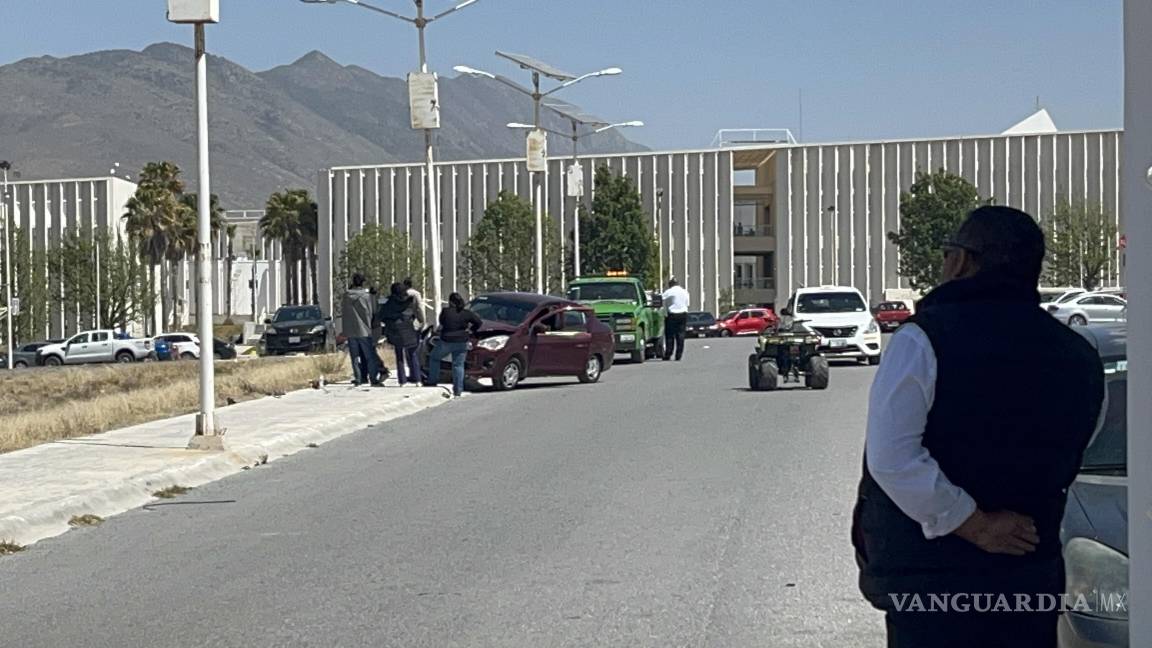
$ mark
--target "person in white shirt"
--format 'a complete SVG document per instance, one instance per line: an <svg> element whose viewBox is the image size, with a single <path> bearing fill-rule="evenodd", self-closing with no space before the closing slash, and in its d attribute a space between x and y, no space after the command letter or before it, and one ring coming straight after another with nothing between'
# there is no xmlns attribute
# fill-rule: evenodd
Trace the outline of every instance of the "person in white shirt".
<svg viewBox="0 0 1152 648"><path fill-rule="evenodd" d="M1044 235L1029 214L1008 207L990 206L974 210L944 248L944 282L918 303L916 316L892 335L872 387L868 414L864 469L853 518L853 533L862 594L886 615L889 648L965 648L974 647L1050 648L1056 645L1057 611L1042 609L1043 596L1055 597L1064 591L1060 528L1070 486L1102 410L1103 370L1096 352L1085 339L1040 309L1037 289L1045 251ZM987 312L995 312L1002 331L1028 331L1027 345L1014 335L991 333L978 323ZM958 595L968 596L940 610L928 607ZM1007 601L1006 608L983 606L982 600Z"/></svg>
<svg viewBox="0 0 1152 648"><path fill-rule="evenodd" d="M665 320L665 344L663 360L667 361L674 356L676 361L681 361L683 353L688 310L690 303L689 292L679 285L677 279L669 279L668 287L662 294L663 303L667 313Z"/></svg>

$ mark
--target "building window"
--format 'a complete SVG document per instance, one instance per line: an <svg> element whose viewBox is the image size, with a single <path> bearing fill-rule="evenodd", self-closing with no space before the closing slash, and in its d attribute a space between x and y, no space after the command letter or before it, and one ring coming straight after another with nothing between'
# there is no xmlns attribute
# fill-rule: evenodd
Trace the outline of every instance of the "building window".
<svg viewBox="0 0 1152 648"><path fill-rule="evenodd" d="M735 255L734 260L734 288L739 289L749 290L758 289L775 289L775 264L774 251L761 254L751 255Z"/></svg>
<svg viewBox="0 0 1152 648"><path fill-rule="evenodd" d="M734 205L734 213L733 224L735 236L758 236L758 203L754 202L736 202Z"/></svg>

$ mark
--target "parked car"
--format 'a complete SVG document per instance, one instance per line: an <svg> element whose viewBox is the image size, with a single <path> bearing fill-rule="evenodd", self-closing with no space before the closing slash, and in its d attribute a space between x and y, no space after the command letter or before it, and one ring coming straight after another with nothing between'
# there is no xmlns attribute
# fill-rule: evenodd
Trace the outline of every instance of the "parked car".
<svg viewBox="0 0 1152 648"><path fill-rule="evenodd" d="M1070 488L1061 532L1069 603L1075 603L1082 595L1090 610L1074 609L1061 615L1058 628L1060 648L1125 648L1129 647L1127 598L1129 580L1127 442L1127 383L1126 326L1089 326L1076 329L1097 348L1105 368L1107 397L1105 414L1083 457L1078 475Z"/></svg>
<svg viewBox="0 0 1152 648"><path fill-rule="evenodd" d="M887 301L879 304L873 309L874 316L882 331L892 331L896 329L912 316L912 312L905 302L899 301Z"/></svg>
<svg viewBox="0 0 1152 648"><path fill-rule="evenodd" d="M744 309L731 311L723 316L716 324L716 335L727 337L735 335L757 335L767 327L774 327L779 323L779 319L773 309L763 308L748 308Z"/></svg>
<svg viewBox="0 0 1152 648"><path fill-rule="evenodd" d="M48 366L57 366L67 364L105 363L109 362L126 363L147 360L152 353L152 341L148 339L125 339L117 338L114 331L105 329L81 332L61 343L45 345L37 351L39 363Z"/></svg>
<svg viewBox="0 0 1152 648"><path fill-rule="evenodd" d="M489 377L496 390L514 389L524 378L550 376L571 376L583 383L596 383L603 373L612 367L615 349L613 331L598 318L591 307L560 298L532 293L503 292L477 296L468 307L484 321L468 351L465 376L471 381ZM429 333L422 341L420 353L426 367L428 354L437 339ZM439 367L441 382L451 382L451 361L446 358Z"/></svg>
<svg viewBox="0 0 1152 648"><path fill-rule="evenodd" d="M781 313L803 322L823 338L819 350L828 359L847 358L861 360L873 365L879 364L881 356L881 333L879 325L870 312L861 293L856 288L845 286L823 286L798 289L789 300L787 309Z"/></svg>
<svg viewBox="0 0 1152 648"><path fill-rule="evenodd" d="M29 343L15 347L13 353L13 369L20 369L34 367L39 364L38 357L38 350L50 344L59 344L63 342L63 339L53 339L51 340ZM6 358L0 361L0 366L6 367L7 363Z"/></svg>
<svg viewBox="0 0 1152 648"><path fill-rule="evenodd" d="M213 353L216 360L228 360L235 359L237 355L234 343L214 336L213 341Z"/></svg>
<svg viewBox="0 0 1152 648"><path fill-rule="evenodd" d="M1080 295L1089 292L1083 288L1066 287L1064 288L1047 288L1043 287L1039 289L1041 307L1046 309L1050 304L1059 304L1064 303Z"/></svg>
<svg viewBox="0 0 1152 648"><path fill-rule="evenodd" d="M1113 323L1125 321L1127 301L1122 298L1114 295L1099 293L1085 293L1068 300L1064 303L1047 305L1046 310L1059 320L1073 326L1079 326L1098 323Z"/></svg>
<svg viewBox="0 0 1152 648"><path fill-rule="evenodd" d="M200 352L200 343L197 335L185 332L177 332L175 333L165 333L158 335L153 338L154 345L161 341L168 343L170 350L171 359L179 359L186 360L199 358Z"/></svg>
<svg viewBox="0 0 1152 648"><path fill-rule="evenodd" d="M687 316L686 331L686 335L692 337L711 337L717 334L716 321L715 317L711 313L705 312L689 312Z"/></svg>
<svg viewBox="0 0 1152 648"><path fill-rule="evenodd" d="M267 327L261 339L261 346L265 354L276 355L297 352L314 352L326 350L335 340L330 318L324 316L319 306L311 305L281 306L271 318L264 320Z"/></svg>

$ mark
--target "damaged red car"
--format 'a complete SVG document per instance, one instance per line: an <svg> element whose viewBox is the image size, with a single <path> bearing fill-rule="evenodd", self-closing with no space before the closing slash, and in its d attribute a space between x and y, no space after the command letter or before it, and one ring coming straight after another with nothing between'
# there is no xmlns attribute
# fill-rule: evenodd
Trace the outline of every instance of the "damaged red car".
<svg viewBox="0 0 1152 648"><path fill-rule="evenodd" d="M466 381L475 384L486 377L498 391L512 389L526 378L566 376L575 377L582 383L596 383L604 371L611 368L614 355L613 332L597 319L591 308L565 299L532 293L503 292L479 295L467 306L483 320L483 325L469 345L465 371ZM431 347L438 341L430 330L422 343L420 353L425 367ZM451 362L446 358L438 369L441 382L451 382Z"/></svg>

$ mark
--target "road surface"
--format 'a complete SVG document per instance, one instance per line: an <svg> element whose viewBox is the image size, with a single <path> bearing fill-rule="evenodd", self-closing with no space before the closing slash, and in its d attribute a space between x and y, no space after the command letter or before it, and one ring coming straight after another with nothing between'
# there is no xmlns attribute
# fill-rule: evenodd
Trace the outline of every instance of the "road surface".
<svg viewBox="0 0 1152 648"><path fill-rule="evenodd" d="M380 646L743 646L877 648L883 645L883 619L859 598L849 537L850 512L860 467L867 389L874 370L863 366L834 366L829 391L746 392L745 362L752 339L690 340L684 362L618 363L596 386L554 381L528 382L512 393L474 394L425 413L353 435L193 491L167 506L130 512L93 527L41 542L24 553L0 559L0 647Z"/></svg>

